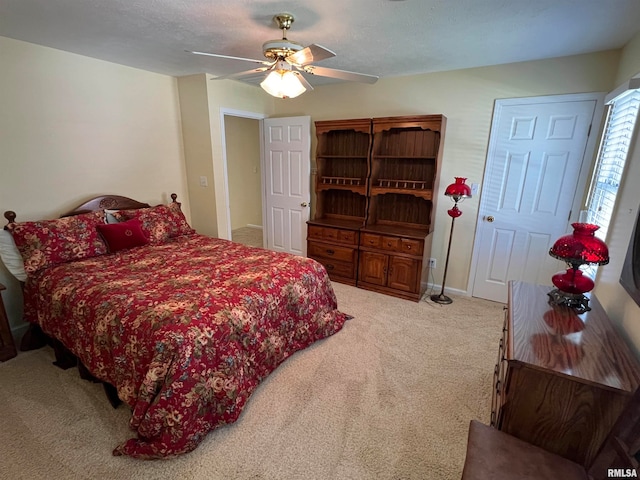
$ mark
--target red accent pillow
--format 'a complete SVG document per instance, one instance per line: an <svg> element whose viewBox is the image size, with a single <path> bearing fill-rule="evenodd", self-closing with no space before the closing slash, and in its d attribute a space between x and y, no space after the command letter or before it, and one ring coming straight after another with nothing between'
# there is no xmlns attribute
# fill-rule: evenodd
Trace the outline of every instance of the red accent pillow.
<svg viewBox="0 0 640 480"><path fill-rule="evenodd" d="M23 259L27 275L32 274L46 267L75 260L93 257L107 253L107 247L98 234L95 227L104 222L104 215L103 210L89 213L57 219L28 222L11 223L7 226Z"/></svg>
<svg viewBox="0 0 640 480"><path fill-rule="evenodd" d="M159 205L154 207L131 210L121 210L112 214L118 221L126 221L134 218L139 219L142 223L142 230L148 236L150 243L154 244L163 243L170 239L184 235L190 235L195 233L195 230L190 227L185 218L177 201L167 205Z"/></svg>
<svg viewBox="0 0 640 480"><path fill-rule="evenodd" d="M116 252L121 250L128 249L148 244L149 240L142 230L142 224L140 220L136 219L126 221L112 224L101 224L96 226L98 231L108 246L110 252Z"/></svg>

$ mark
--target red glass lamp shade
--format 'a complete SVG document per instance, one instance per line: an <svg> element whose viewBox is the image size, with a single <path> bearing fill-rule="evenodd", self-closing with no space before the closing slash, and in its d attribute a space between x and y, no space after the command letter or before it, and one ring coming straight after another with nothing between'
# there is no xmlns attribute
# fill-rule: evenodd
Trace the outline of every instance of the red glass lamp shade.
<svg viewBox="0 0 640 480"><path fill-rule="evenodd" d="M453 218L456 218L462 215L462 211L458 208L457 203L461 201L465 198L471 198L471 190L470 186L465 183L466 178L460 177L455 177L455 182L451 184L447 187L445 191L445 195L451 197L455 204L453 208L448 210L448 215Z"/></svg>
<svg viewBox="0 0 640 480"><path fill-rule="evenodd" d="M456 203L465 198L471 198L471 190L470 186L465 183L466 178L460 177L455 177L455 182L451 184L447 187L445 191L445 195L453 198Z"/></svg>
<svg viewBox="0 0 640 480"><path fill-rule="evenodd" d="M573 223L574 232L558 239L548 253L554 257L570 264L579 266L584 264L597 265L606 265L609 261L609 254L607 245L600 239L594 235L600 226L584 223Z"/></svg>

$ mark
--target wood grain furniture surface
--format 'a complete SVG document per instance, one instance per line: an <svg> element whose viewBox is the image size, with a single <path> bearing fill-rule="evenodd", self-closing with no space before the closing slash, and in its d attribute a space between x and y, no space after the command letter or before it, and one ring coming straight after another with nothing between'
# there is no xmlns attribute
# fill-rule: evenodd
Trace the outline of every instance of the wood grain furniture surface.
<svg viewBox="0 0 640 480"><path fill-rule="evenodd" d="M15 357L17 353L13 337L11 331L2 296L2 292L7 288L2 284L0 284L0 361L5 361Z"/></svg>
<svg viewBox="0 0 640 480"><path fill-rule="evenodd" d="M367 289L416 301L421 298L424 288L422 281L428 274L428 259L431 249L432 216L435 209L434 192L437 192L446 119L443 115L419 115L316 122L317 147L316 154L317 174L315 187L316 203L314 218L308 222L308 256L322 263L333 280Z"/></svg>
<svg viewBox="0 0 640 480"><path fill-rule="evenodd" d="M586 466L580 464L474 420L470 424L462 480L547 480L551 479L572 480L604 480L610 478L637 478L639 472L638 453L640 449L640 389L636 389L630 400L615 424L592 462Z"/></svg>
<svg viewBox="0 0 640 480"><path fill-rule="evenodd" d="M499 345L498 359L495 369L491 424L504 432L582 465L589 464L640 383L640 364L607 316L594 294L590 296L591 311L579 315L567 307L552 306L548 303L550 287L511 281L509 285L509 298L502 338Z"/></svg>

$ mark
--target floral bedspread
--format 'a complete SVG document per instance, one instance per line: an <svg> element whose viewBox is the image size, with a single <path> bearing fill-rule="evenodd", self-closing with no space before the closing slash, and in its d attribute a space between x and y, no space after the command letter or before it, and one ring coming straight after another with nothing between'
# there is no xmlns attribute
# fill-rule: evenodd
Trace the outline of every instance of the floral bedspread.
<svg viewBox="0 0 640 480"><path fill-rule="evenodd" d="M78 357L94 376L115 386L119 396L132 410L130 426L138 435L115 448L114 454L145 458L166 457L192 451L212 428L236 421L251 393L262 380L290 355L340 330L348 317L337 310L336 297L322 265L310 259L259 249L200 235L188 235L161 245L146 246L51 267L30 278L25 287L25 314L28 321L38 323L46 333L58 339Z"/></svg>

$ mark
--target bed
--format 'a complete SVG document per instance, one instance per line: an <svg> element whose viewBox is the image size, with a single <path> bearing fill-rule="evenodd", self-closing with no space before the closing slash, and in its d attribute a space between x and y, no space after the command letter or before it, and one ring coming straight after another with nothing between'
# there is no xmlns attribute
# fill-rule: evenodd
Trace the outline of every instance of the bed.
<svg viewBox="0 0 640 480"><path fill-rule="evenodd" d="M21 255L26 275L23 286L25 319L32 325L25 342L39 345L35 332L42 332L78 360L81 367L113 389L119 399L131 408L130 426L137 435L117 446L112 453L140 458L164 458L192 451L210 431L237 419L252 392L264 378L293 353L339 331L349 317L338 310L335 296L324 267L311 259L256 248L198 234L187 223L173 194L171 203L152 207L125 197L103 196L90 200L59 219L37 222L17 222L14 212L7 213L8 229Z"/></svg>

